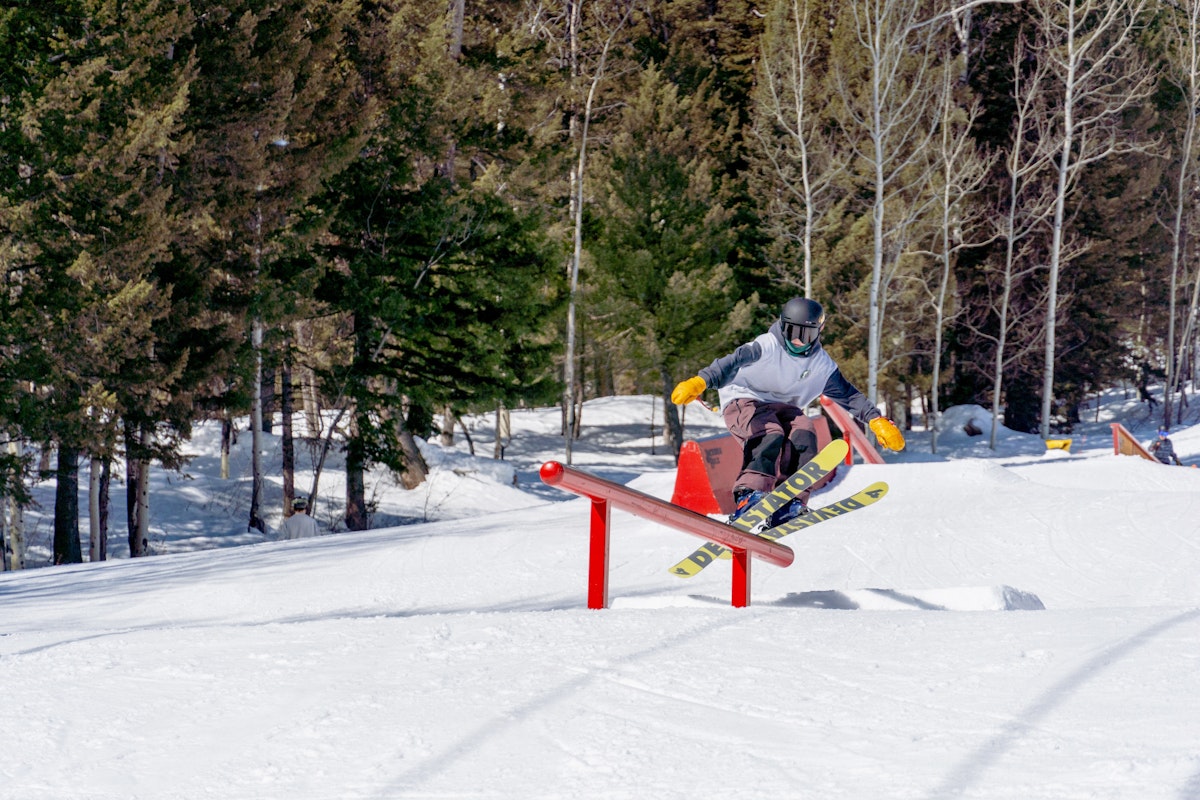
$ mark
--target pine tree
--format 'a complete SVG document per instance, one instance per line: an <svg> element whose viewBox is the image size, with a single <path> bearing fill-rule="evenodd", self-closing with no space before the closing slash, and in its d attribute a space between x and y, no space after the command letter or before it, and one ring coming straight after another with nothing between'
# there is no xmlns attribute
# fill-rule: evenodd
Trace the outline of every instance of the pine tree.
<svg viewBox="0 0 1200 800"><path fill-rule="evenodd" d="M77 491L78 455L84 451L104 460L115 455L118 421L129 411L130 393L126 389L131 364L154 358L154 324L168 312L167 297L152 275L156 263L167 258L179 221L166 175L188 142L178 123L194 67L187 59L174 59L173 45L192 24L186 7L152 0L117 5L86 0L53 5L48 11L54 27L41 53L30 53L44 66L28 74L24 90L12 97L20 133L12 136L22 181L9 189L8 231L19 252L10 270L20 284L8 318L34 335L19 342L12 351L15 372L43 412L21 420L27 436L56 443L59 453L54 562L80 561Z"/></svg>
<svg viewBox="0 0 1200 800"><path fill-rule="evenodd" d="M642 72L639 90L624 109L619 130L603 159L603 191L597 204L598 230L592 249L598 270L595 312L611 336L619 336L633 344L641 365L656 378L665 405L669 447L677 454L682 438L676 407L668 400L673 385L731 338L731 321L749 322L748 308L735 300L728 258L737 238L733 212L725 206L730 194L725 190L720 161L709 154L724 151L732 131L714 126L716 93L705 84L688 98L653 64Z"/></svg>
<svg viewBox="0 0 1200 800"><path fill-rule="evenodd" d="M325 258L341 266L326 274L319 294L349 323L351 358L326 375L328 395L345 397L355 418L347 448L347 525L355 530L368 526L368 511L363 494L363 473L372 463L384 464L400 474L406 487L420 483L427 470L412 437L429 435L430 411L448 404L457 408L489 408L497 402L542 396L555 385L548 375L550 349L538 337L550 314L558 283L535 216L521 215L494 193L454 185L445 178L419 169L441 151L440 142L422 123L428 108L420 90L410 86L416 101L394 105L390 125L380 130L360 160L332 182L333 191L325 198L334 216ZM394 413L402 401L409 409L408 415Z"/></svg>
<svg viewBox="0 0 1200 800"><path fill-rule="evenodd" d="M181 190L196 217L189 249L189 270L204 277L194 287L211 302L202 325L243 331L242 373L230 376L232 386L249 387L254 441L262 431L260 392L266 330L283 321L276 297L290 291L299 249L295 219L307 199L354 157L375 114L374 98L362 92L362 69L377 69L377 28L388 21L377 6L345 0L240 0L231 4L196 0L198 26L191 41L203 79L192 91L187 123L197 143L181 167ZM249 527L265 531L261 506L263 471L255 444Z"/></svg>

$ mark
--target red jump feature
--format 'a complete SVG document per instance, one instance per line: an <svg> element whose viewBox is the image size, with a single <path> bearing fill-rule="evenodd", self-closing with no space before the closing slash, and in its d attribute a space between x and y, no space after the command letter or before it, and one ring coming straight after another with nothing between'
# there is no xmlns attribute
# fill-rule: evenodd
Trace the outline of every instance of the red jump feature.
<svg viewBox="0 0 1200 800"><path fill-rule="evenodd" d="M736 608L749 606L751 554L780 567L790 566L794 559L794 552L788 547L720 523L705 516L613 482L578 470L550 460L541 466L540 477L546 484L587 497L591 500L588 596L588 608L608 608L608 550L610 503L620 509L727 547L733 554L732 604Z"/></svg>
<svg viewBox="0 0 1200 800"><path fill-rule="evenodd" d="M685 441L681 447L677 468L676 480L671 500L673 504L704 514L732 514L734 510L732 491L743 462L742 447L732 435L728 433L692 441ZM828 421L824 416L809 417L817 436L818 450L823 449L832 439ZM833 479L835 473L831 473L829 478L816 485L814 489ZM851 460L848 453L847 464Z"/></svg>

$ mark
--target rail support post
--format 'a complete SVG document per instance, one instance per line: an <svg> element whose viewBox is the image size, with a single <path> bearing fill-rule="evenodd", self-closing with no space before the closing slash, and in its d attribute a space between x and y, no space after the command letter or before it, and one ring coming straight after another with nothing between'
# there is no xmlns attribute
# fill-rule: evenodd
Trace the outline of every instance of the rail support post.
<svg viewBox="0 0 1200 800"><path fill-rule="evenodd" d="M732 568L732 580L731 603L733 607L742 608L750 606L751 558L749 552L743 549L731 549L733 563Z"/></svg>
<svg viewBox="0 0 1200 800"><path fill-rule="evenodd" d="M592 498L591 506L588 593L588 609L603 609L608 607L608 557L609 535L609 505L607 500L599 498Z"/></svg>

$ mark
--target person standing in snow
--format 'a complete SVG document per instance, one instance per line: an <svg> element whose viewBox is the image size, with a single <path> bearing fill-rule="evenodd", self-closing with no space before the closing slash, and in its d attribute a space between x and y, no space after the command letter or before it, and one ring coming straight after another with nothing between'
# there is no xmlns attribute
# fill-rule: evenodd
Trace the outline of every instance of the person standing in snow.
<svg viewBox="0 0 1200 800"><path fill-rule="evenodd" d="M319 528L317 523L307 512L307 500L302 497L297 497L292 502L293 513L284 519L281 525L280 540L299 539L314 537L319 534Z"/></svg>
<svg viewBox="0 0 1200 800"><path fill-rule="evenodd" d="M768 331L700 370L697 375L679 383L671 393L672 402L683 405L699 398L708 387L717 388L724 422L743 450L742 466L733 489L735 509L730 521L737 518L817 454L817 434L804 409L823 393L868 426L885 449L902 450L905 444L903 435L892 421L882 415L859 390L845 379L833 358L821 348L820 336L825 323L824 307L812 299L797 297L788 301ZM807 512L808 491L775 513L770 523L776 526Z"/></svg>
<svg viewBox="0 0 1200 800"><path fill-rule="evenodd" d="M1150 445L1149 450L1161 463L1169 465L1182 465L1173 448L1173 445L1168 435L1169 431L1164 428L1158 431L1158 439Z"/></svg>

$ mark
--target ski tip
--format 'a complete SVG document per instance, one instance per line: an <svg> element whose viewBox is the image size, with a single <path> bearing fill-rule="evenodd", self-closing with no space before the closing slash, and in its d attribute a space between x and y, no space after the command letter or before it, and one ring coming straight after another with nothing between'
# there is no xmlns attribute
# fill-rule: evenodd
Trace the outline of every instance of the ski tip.
<svg viewBox="0 0 1200 800"><path fill-rule="evenodd" d="M833 439L822 451L831 455L836 454L839 460L845 457L849 450L849 443L844 439Z"/></svg>

